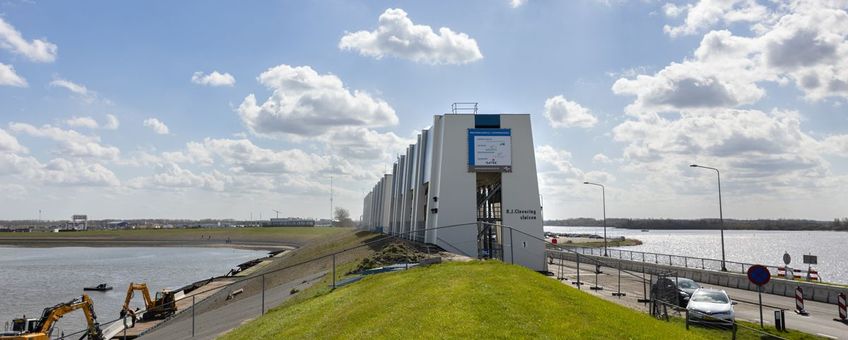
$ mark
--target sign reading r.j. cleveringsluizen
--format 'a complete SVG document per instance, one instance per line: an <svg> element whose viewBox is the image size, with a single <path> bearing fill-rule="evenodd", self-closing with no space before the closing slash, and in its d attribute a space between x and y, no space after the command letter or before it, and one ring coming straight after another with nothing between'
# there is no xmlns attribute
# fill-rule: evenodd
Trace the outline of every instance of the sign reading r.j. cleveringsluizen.
<svg viewBox="0 0 848 340"><path fill-rule="evenodd" d="M469 153L468 166L474 168L511 168L511 129L469 129L468 134Z"/></svg>

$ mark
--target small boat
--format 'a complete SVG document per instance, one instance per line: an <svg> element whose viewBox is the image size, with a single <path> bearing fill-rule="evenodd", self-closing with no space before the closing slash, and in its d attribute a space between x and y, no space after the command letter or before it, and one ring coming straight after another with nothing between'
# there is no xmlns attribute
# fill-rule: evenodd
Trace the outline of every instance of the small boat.
<svg viewBox="0 0 848 340"><path fill-rule="evenodd" d="M108 291L113 289L113 287L112 286L108 286L106 283L102 283L94 287L84 287L83 290L86 291Z"/></svg>

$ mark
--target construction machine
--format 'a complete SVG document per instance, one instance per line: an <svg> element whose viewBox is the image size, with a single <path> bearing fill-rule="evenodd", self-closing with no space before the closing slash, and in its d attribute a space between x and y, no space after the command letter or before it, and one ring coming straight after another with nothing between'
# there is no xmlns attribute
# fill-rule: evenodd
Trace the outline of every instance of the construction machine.
<svg viewBox="0 0 848 340"><path fill-rule="evenodd" d="M89 296L84 294L81 298L76 298L66 303L62 303L44 309L40 318L34 319L21 318L13 320L11 331L0 333L0 340L49 340L52 336L53 326L66 314L80 309L84 312L88 327L81 339L86 338L90 340L104 340L103 335L99 324L96 320L96 315L93 307L93 303Z"/></svg>
<svg viewBox="0 0 848 340"><path fill-rule="evenodd" d="M123 318L127 315L132 316L133 326L136 320L148 320L163 319L175 313L177 309L175 298L175 292L164 290L156 292L155 299L151 299L150 293L146 283L130 283L122 310L119 316ZM130 303L134 295L135 291L140 291L143 297L145 305L145 309L141 316L135 314L138 313L130 308Z"/></svg>

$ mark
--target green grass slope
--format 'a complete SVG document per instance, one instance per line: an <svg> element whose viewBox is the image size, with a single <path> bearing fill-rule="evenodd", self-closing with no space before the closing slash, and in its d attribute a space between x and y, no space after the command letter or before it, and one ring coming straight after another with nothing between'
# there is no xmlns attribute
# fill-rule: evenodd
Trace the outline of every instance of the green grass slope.
<svg viewBox="0 0 848 340"><path fill-rule="evenodd" d="M575 290L527 269L494 261L449 263L397 273L381 274L300 303L278 309L227 334L223 339L356 338L542 338L606 339L703 339L712 337L697 331L687 331L678 324L655 320L649 316Z"/></svg>

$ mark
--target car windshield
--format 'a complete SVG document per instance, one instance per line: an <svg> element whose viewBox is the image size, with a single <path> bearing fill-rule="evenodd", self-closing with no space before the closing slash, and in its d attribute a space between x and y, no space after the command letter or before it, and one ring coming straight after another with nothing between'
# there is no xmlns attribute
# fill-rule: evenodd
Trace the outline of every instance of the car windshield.
<svg viewBox="0 0 848 340"><path fill-rule="evenodd" d="M691 300L695 302L703 302L725 304L730 302L727 296L724 292L716 291L700 291L695 293Z"/></svg>
<svg viewBox="0 0 848 340"><path fill-rule="evenodd" d="M701 287L695 282L691 280L685 279L678 279L678 286L683 289L696 289Z"/></svg>

